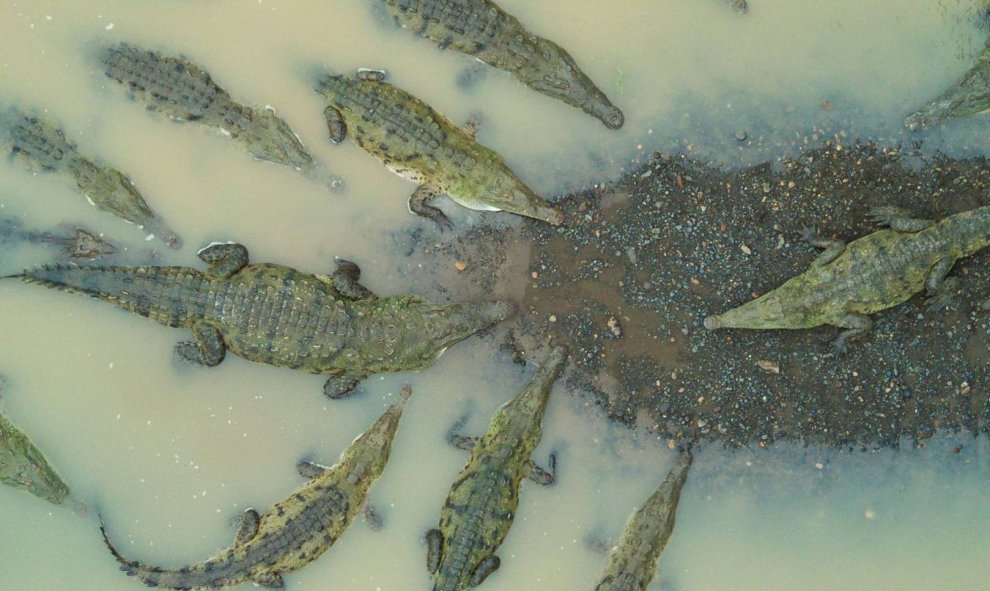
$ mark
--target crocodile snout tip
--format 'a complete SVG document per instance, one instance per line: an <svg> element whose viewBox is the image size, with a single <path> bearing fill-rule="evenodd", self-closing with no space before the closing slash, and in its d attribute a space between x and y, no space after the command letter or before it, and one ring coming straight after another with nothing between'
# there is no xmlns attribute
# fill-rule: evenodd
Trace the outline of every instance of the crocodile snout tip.
<svg viewBox="0 0 990 591"><path fill-rule="evenodd" d="M722 325L720 317L716 315L705 317L703 323L705 328L709 330L714 330L722 327Z"/></svg>

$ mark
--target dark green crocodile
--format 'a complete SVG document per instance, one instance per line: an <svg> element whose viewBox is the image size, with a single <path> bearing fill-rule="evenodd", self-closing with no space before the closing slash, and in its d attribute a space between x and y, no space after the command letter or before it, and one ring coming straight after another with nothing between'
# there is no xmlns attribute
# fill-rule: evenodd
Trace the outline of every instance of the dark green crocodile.
<svg viewBox="0 0 990 591"><path fill-rule="evenodd" d="M431 107L404 91L384 81L384 72L366 69L356 77L334 75L322 77L316 89L330 101L326 113L332 142L341 142L348 133L363 148L395 172L420 184L409 200L409 211L431 219L443 229L451 227L443 212L427 204L440 193L445 193L457 203L476 210L503 210L560 225L563 219L562 213L537 195L515 176L498 154L475 141L473 129L461 129Z"/></svg>
<svg viewBox="0 0 990 591"><path fill-rule="evenodd" d="M954 84L939 96L919 110L906 118L904 124L908 129L915 130L931 126L949 119L964 117L985 112L990 110L990 45L976 59L974 65Z"/></svg>
<svg viewBox="0 0 990 591"><path fill-rule="evenodd" d="M417 370L429 366L447 347L511 315L513 307L503 302L441 304L428 302L414 295L377 298L358 283L360 271L355 264L341 260L333 277L303 273L284 266L272 264L248 264L247 248L234 243L214 243L197 253L210 267L205 273L188 267L51 265L28 270L18 276L26 281L97 297L168 326L191 328L195 341L178 343L176 350L180 357L193 363L211 366L221 363L227 350L250 361L330 375L323 391L333 398L344 396L368 375L379 372Z"/></svg>
<svg viewBox="0 0 990 591"><path fill-rule="evenodd" d="M480 584L500 566L500 559L495 553L508 533L518 506L521 481L527 477L540 484L547 485L554 483L556 478L555 456L550 456L550 472L539 467L529 458L542 437L542 419L552 386L565 364L567 352L563 347L556 347L550 353L544 364L519 394L496 411L485 434L478 439L452 433L448 438L456 447L471 451L471 457L454 482L440 516L439 527L426 533L428 548L427 565L434 578L434 591L460 591Z"/></svg>
<svg viewBox="0 0 990 591"><path fill-rule="evenodd" d="M581 70L571 56L562 48L553 42L530 32L514 17L489 0L381 0L398 25L435 42L443 49L449 48L470 55L491 66L507 71L532 89L575 107L598 119L610 129L622 128L624 115Z"/></svg>
<svg viewBox="0 0 990 591"><path fill-rule="evenodd" d="M658 560L672 533L681 490L684 486L692 459L691 452L686 450L681 452L674 466L656 490L636 511L630 519L619 542L610 554L609 562L595 591L645 591L655 577Z"/></svg>
<svg viewBox="0 0 990 591"><path fill-rule="evenodd" d="M79 189L94 206L137 225L152 237L156 237L170 247L177 248L181 247L181 240L148 205L141 194L128 177L112 167L94 161L80 154L75 145L66 139L63 131L50 122L40 118L27 115L11 108L0 117L0 136L11 151L14 157L23 161L35 172L55 172L71 177Z"/></svg>
<svg viewBox="0 0 990 591"><path fill-rule="evenodd" d="M286 166L301 171L308 177L333 189L342 188L341 178L327 172L313 157L283 119L279 118L271 108L257 109L236 103L226 91L219 87L205 70L183 57L171 56L125 44L105 48L101 55L106 76L125 86L132 97L141 101L151 110L159 112L177 121L195 121L218 130L237 141L256 159Z"/></svg>
<svg viewBox="0 0 990 591"><path fill-rule="evenodd" d="M958 277L945 278L957 259L970 255L990 244L990 205L950 216L937 224L930 220L914 218L907 212L895 207L874 208L870 214L872 221L890 226L854 241L847 246L842 241L817 239L810 230L806 236L814 244L825 249L808 270L761 297L722 314L705 318L705 328L797 329L829 324L845 329L834 343L837 353L843 351L847 340L866 333L873 325L868 315L902 303L926 287L930 308L937 310L950 304L960 285Z"/></svg>
<svg viewBox="0 0 990 591"><path fill-rule="evenodd" d="M389 458L391 445L401 417L403 405L412 392L407 385L400 393L400 399L391 405L377 421L345 450L336 464L327 468L303 461L299 466L299 473L309 481L262 515L251 509L245 511L233 546L198 564L176 569L148 566L125 557L113 546L102 524L101 529L105 542L125 572L140 579L149 586L173 589L214 589L249 581L266 588L284 588L282 575L302 568L320 556L336 542L365 504L370 487L380 476Z"/></svg>
<svg viewBox="0 0 990 591"><path fill-rule="evenodd" d="M14 241L24 241L38 245L57 248L59 256L71 259L94 259L113 256L118 249L105 237L83 227L67 224L63 224L54 230L48 231L24 228L16 218L0 218L0 245L7 245Z"/></svg>
<svg viewBox="0 0 990 591"><path fill-rule="evenodd" d="M0 482L10 486L24 490L54 504L65 504L80 512L83 506L69 497L69 488L53 469L42 453L25 434L10 422L4 415L0 412Z"/></svg>

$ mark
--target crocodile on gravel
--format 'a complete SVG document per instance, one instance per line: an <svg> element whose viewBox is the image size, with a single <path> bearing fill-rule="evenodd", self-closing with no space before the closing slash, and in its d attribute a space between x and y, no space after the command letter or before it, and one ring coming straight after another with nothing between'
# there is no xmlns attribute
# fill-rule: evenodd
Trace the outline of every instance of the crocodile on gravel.
<svg viewBox="0 0 990 591"><path fill-rule="evenodd" d="M581 70L571 56L562 48L553 42L527 31L517 19L489 0L382 0L384 6L397 24L435 42L443 49L449 48L471 56L496 68L507 71L535 91L560 100L598 119L610 129L620 129L624 122L624 115Z"/></svg>
<svg viewBox="0 0 990 591"><path fill-rule="evenodd" d="M35 172L55 172L69 176L74 180L78 188L95 207L133 223L153 237L157 237L169 247L180 248L181 240L148 205L138 190L129 178L114 168L89 159L78 152L76 145L66 139L63 131L50 122L40 118L24 114L12 108L0 116L0 142L8 146L14 158L22 160Z"/></svg>
<svg viewBox="0 0 990 591"><path fill-rule="evenodd" d="M149 566L124 557L111 542L105 528L101 525L104 540L126 574L140 578L147 586L171 589L214 589L249 581L265 588L284 588L282 575L302 568L320 556L336 542L365 504L370 486L378 479L387 463L393 438L400 420L403 406L413 391L407 384L398 398L370 428L358 437L342 454L337 463L328 468L308 462L299 463L298 470L309 481L262 515L251 508L244 512L233 546L198 564L176 569Z"/></svg>
<svg viewBox="0 0 990 591"><path fill-rule="evenodd" d="M53 469L42 453L23 432L14 425L0 412L0 482L29 492L56 505L69 501L69 488Z"/></svg>
<svg viewBox="0 0 990 591"><path fill-rule="evenodd" d="M250 361L330 375L323 392L334 398L345 396L366 376L380 372L417 370L430 366L446 348L512 315L512 307L504 302L435 304L413 295L378 298L358 283L360 269L353 263L341 260L333 277L309 274L276 264L249 264L246 247L232 243L214 243L198 252L199 257L210 265L205 273L192 268L173 266L95 266L51 265L30 269L13 277L59 289L92 295L168 326L192 329L194 340L176 345L178 357L195 364L215 366L223 360L227 350Z"/></svg>
<svg viewBox="0 0 990 591"><path fill-rule="evenodd" d="M443 230L452 226L441 210L427 204L442 192L458 203L475 210L502 210L560 225L563 219L562 213L537 195L512 173L500 155L476 142L473 129L462 129L419 99L383 80L384 72L364 69L355 77L328 75L319 80L317 90L331 102L325 112L332 142L340 143L348 133L365 150L380 160L391 170L420 184L409 200L409 211L433 220Z"/></svg>
<svg viewBox="0 0 990 591"><path fill-rule="evenodd" d="M973 66L953 85L931 102L905 119L904 126L911 130L916 130L934 125L949 119L965 117L990 110L990 45L977 57Z"/></svg>
<svg viewBox="0 0 990 591"><path fill-rule="evenodd" d="M0 218L0 244L8 244L13 240L26 241L30 243L58 249L59 255L72 259L94 259L113 256L117 248L103 236L85 228L68 224L63 224L53 231L45 231L23 228L18 220L11 218Z"/></svg>
<svg viewBox="0 0 990 591"><path fill-rule="evenodd" d="M834 342L836 353L843 353L847 341L866 333L873 325L868 315L900 304L923 289L927 289L929 309L938 310L950 305L961 284L957 277L945 278L955 261L990 245L990 205L953 215L937 223L931 220L915 218L903 209L888 206L871 209L871 221L890 227L858 239L847 245L841 241L818 239L811 230L806 230L806 236L814 245L825 249L808 269L767 294L723 314L706 318L704 324L706 328L794 329L809 328L827 324L845 329Z"/></svg>
<svg viewBox="0 0 990 591"><path fill-rule="evenodd" d="M434 591L460 591L480 584L500 566L500 559L495 553L508 533L518 506L521 481L527 477L544 486L556 481L556 462L554 454L550 456L550 472L539 467L529 458L542 437L542 420L552 386L564 366L567 353L563 347L555 347L542 366L519 394L496 411L485 434L479 438L467 437L452 431L448 438L454 446L471 451L471 457L454 482L440 516L439 527L427 532L427 566L434 579Z"/></svg>
<svg viewBox="0 0 990 591"><path fill-rule="evenodd" d="M681 452L674 466L656 490L636 511L630 519L619 542L610 554L608 566L594 591L645 591L655 577L658 560L672 533L681 491L685 483L692 458L691 452L686 450Z"/></svg>
<svg viewBox="0 0 990 591"><path fill-rule="evenodd" d="M150 111L157 111L177 121L194 121L216 129L237 141L256 159L286 166L303 172L306 176L335 190L342 187L341 179L325 170L313 157L285 121L277 116L272 108L256 109L236 103L226 91L219 87L205 70L181 56L171 56L125 44L105 48L101 55L106 76L125 86L132 97L144 103Z"/></svg>

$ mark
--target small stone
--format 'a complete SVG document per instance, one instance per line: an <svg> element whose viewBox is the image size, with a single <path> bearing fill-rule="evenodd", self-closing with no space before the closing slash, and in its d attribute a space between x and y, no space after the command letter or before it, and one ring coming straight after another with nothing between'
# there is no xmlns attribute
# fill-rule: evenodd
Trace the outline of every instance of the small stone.
<svg viewBox="0 0 990 591"><path fill-rule="evenodd" d="M537 279L539 275L537 271L533 271L532 273L531 271L531 278L533 279Z"/></svg>
<svg viewBox="0 0 990 591"><path fill-rule="evenodd" d="M759 360L755 362L759 368L770 373L775 374L780 374L780 368L779 363L769 360Z"/></svg>
<svg viewBox="0 0 990 591"><path fill-rule="evenodd" d="M623 334L622 326L618 319L614 316L610 316L607 322L607 326L610 331L613 338L617 339L622 338Z"/></svg>
<svg viewBox="0 0 990 591"><path fill-rule="evenodd" d="M454 263L454 267L459 271L463 271L467 269L467 264L463 262L459 261L458 261Z"/></svg>
<svg viewBox="0 0 990 591"><path fill-rule="evenodd" d="M752 254L752 250L746 244L742 244L741 243L740 248L743 253L747 255L751 255Z"/></svg>
<svg viewBox="0 0 990 591"><path fill-rule="evenodd" d="M744 141L748 139L748 135L746 131L744 130L738 130L735 134L735 138L740 142Z"/></svg>
<svg viewBox="0 0 990 591"><path fill-rule="evenodd" d="M557 321L557 317L554 315L550 315L548 319L549 321L549 322L553 323Z"/></svg>

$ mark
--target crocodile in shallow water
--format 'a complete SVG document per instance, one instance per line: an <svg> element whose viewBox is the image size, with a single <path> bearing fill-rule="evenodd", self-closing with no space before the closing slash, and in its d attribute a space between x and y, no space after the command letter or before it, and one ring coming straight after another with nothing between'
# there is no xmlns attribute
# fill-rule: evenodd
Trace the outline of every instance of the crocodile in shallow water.
<svg viewBox="0 0 990 591"><path fill-rule="evenodd" d="M581 70L571 56L554 42L531 33L514 17L489 0L381 0L398 25L435 42L443 49L449 48L470 55L487 64L509 72L532 89L582 110L612 129L621 128L624 122L624 115Z"/></svg>
<svg viewBox="0 0 990 591"><path fill-rule="evenodd" d="M30 116L12 108L0 117L0 136L3 144L8 146L14 158L24 161L35 172L55 172L71 177L79 189L95 207L129 221L172 248L181 247L181 240L148 205L129 178L114 168L92 160L79 153L75 144L66 139L63 131L50 122L38 117Z"/></svg>
<svg viewBox="0 0 990 591"><path fill-rule="evenodd" d="M442 211L427 204L442 192L458 203L477 210L502 210L542 220L558 226L563 220L561 212L547 203L516 177L497 153L479 144L474 137L473 129L461 129L422 101L383 80L384 74L379 71L367 70L355 77L328 75L319 80L317 88L331 103L325 111L332 141L341 142L348 133L363 148L395 172L420 184L409 200L410 211L433 220L443 229L451 225Z"/></svg>
<svg viewBox="0 0 990 591"><path fill-rule="evenodd" d="M542 437L542 420L551 389L566 362L566 349L557 346L550 353L543 365L519 394L496 411L485 434L479 438L466 437L452 432L448 439L456 446L471 451L471 457L454 482L440 516L439 527L426 533L428 548L427 565L434 578L434 591L460 591L480 584L500 566L500 559L495 553L508 533L518 506L521 481L527 477L540 484L552 484L556 478L555 456L550 457L550 472L539 467L529 458Z"/></svg>
<svg viewBox="0 0 990 591"><path fill-rule="evenodd" d="M377 421L345 450L336 464L328 468L304 461L299 466L299 474L311 480L261 515L251 508L245 512L233 546L198 564L176 569L148 566L125 557L114 547L102 525L104 541L128 575L136 576L149 586L183 590L218 588L249 581L266 588L283 588L282 575L302 568L328 550L342 534L365 504L370 487L381 474L388 460L392 441L400 420L404 403L412 393L408 385L400 393L400 399L391 405Z"/></svg>
<svg viewBox="0 0 990 591"><path fill-rule="evenodd" d="M10 486L28 491L38 497L56 504L61 504L69 499L69 488L53 469L42 453L23 432L11 423L4 415L0 412L0 482Z"/></svg>
<svg viewBox="0 0 990 591"><path fill-rule="evenodd" d="M632 515L618 543L609 556L609 562L595 591L645 591L655 576L657 562L672 533L681 490L684 486L692 459L690 451L684 450L679 456L674 466L656 490Z"/></svg>
<svg viewBox="0 0 990 591"><path fill-rule="evenodd" d="M937 310L949 305L961 285L957 277L945 278L955 261L990 245L990 205L951 216L937 223L930 220L915 218L902 209L888 206L873 209L870 214L872 221L890 226L845 245L842 241L817 239L810 230L807 237L814 244L825 249L808 270L761 297L722 314L705 318L705 328L793 329L808 328L828 324L845 329L834 343L837 352L843 352L847 340L866 333L873 325L868 315L902 303L923 289L927 289L930 309Z"/></svg>
<svg viewBox="0 0 990 591"><path fill-rule="evenodd" d="M413 295L378 298L358 283L360 271L355 264L341 260L333 277L309 274L276 264L248 264L247 248L234 243L214 243L197 253L210 266L206 272L179 266L96 266L50 265L27 270L19 275L24 281L91 295L168 326L191 328L195 341L178 343L176 353L189 362L210 366L220 364L227 350L250 361L330 375L323 392L334 398L344 396L368 375L380 372L417 370L429 366L446 348L512 315L512 306L500 301L477 303L432 303Z"/></svg>
<svg viewBox="0 0 990 591"><path fill-rule="evenodd" d="M116 253L117 249L107 238L83 227L70 224L62 224L56 230L46 231L24 228L19 221L13 218L0 218L0 244L8 244L13 241L24 241L28 243L57 248L60 256L71 259L93 259L110 257Z"/></svg>
<svg viewBox="0 0 990 591"><path fill-rule="evenodd" d="M906 118L904 124L908 129L915 130L931 126L949 119L964 117L985 112L990 110L990 45L976 59L974 65L953 85L935 99L916 112Z"/></svg>
<svg viewBox="0 0 990 591"><path fill-rule="evenodd" d="M106 76L125 86L132 97L145 103L149 110L157 111L177 121L194 121L216 129L237 141L256 159L283 165L301 171L310 178L335 190L343 186L340 178L327 172L311 155L285 121L277 116L272 108L256 109L235 102L226 91L219 87L205 70L181 56L171 56L125 44L105 48L101 55Z"/></svg>

